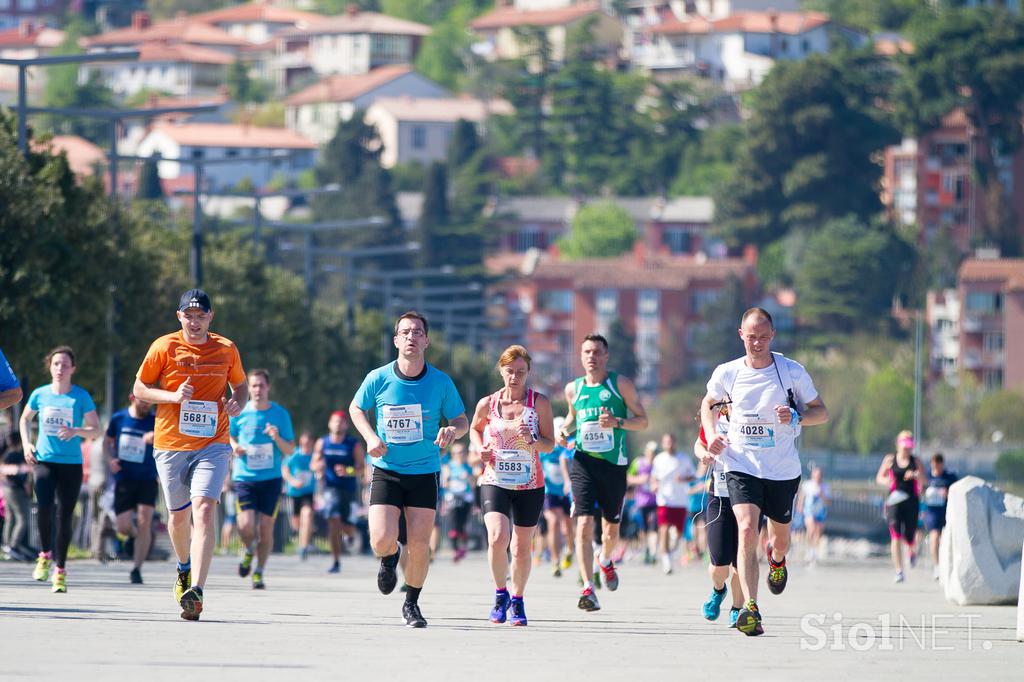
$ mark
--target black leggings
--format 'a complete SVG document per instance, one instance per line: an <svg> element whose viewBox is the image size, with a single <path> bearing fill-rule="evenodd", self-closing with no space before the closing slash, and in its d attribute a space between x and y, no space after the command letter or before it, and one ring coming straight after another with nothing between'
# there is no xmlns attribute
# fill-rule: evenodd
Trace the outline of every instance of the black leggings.
<svg viewBox="0 0 1024 682"><path fill-rule="evenodd" d="M83 468L81 464L64 464L40 462L34 466L35 492L38 506L37 517L41 548L45 552L54 551L54 557L57 567L64 569L72 534L73 514L79 496L83 478ZM55 504L57 509L56 538L56 546L54 549L54 518Z"/></svg>

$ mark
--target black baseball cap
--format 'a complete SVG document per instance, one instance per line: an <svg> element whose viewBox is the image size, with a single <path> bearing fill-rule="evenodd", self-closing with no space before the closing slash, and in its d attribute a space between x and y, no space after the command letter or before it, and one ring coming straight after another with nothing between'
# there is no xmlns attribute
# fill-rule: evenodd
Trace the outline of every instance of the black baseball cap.
<svg viewBox="0 0 1024 682"><path fill-rule="evenodd" d="M210 312L212 308L210 299L204 291L198 288L194 288L187 291L181 296L178 310L183 312L190 309L198 308L206 312Z"/></svg>

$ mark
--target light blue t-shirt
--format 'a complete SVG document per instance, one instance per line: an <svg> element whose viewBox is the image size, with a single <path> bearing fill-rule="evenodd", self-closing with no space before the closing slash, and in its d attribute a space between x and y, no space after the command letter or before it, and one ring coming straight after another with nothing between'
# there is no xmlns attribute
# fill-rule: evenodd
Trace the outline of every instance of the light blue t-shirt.
<svg viewBox="0 0 1024 682"><path fill-rule="evenodd" d="M545 494L550 495L565 496L565 478L561 466L561 460L569 458L569 454L565 449L560 446L556 445L553 450L539 455L544 476Z"/></svg>
<svg viewBox="0 0 1024 682"><path fill-rule="evenodd" d="M311 466L312 454L299 452L296 448L294 453L286 460L286 465L290 474L304 483L302 487L294 487L289 483L286 484L286 494L292 497L296 497L314 494L316 490L316 481L311 470Z"/></svg>
<svg viewBox="0 0 1024 682"><path fill-rule="evenodd" d="M369 372L353 399L355 404L365 411L373 410L376 418L376 432L389 447L384 457L370 459L374 466L397 473L412 474L436 473L440 471L440 451L434 442L439 431L441 417L451 420L465 413L465 407L452 380L444 373L427 363L423 376L416 379L401 378L397 373L397 363L393 362Z"/></svg>
<svg viewBox="0 0 1024 682"><path fill-rule="evenodd" d="M291 418L287 410L273 401L266 410L256 410L254 402L249 402L238 416L230 418L230 436L237 443L245 448L248 454L234 457L232 480L239 481L260 481L281 478L282 452L270 437L264 433L265 425L272 424L276 426L282 439L288 441L295 440Z"/></svg>
<svg viewBox="0 0 1024 682"><path fill-rule="evenodd" d="M77 436L63 442L56 434L61 426L79 428L84 426L84 415L97 409L89 393L77 385L73 385L67 394L55 394L51 384L35 389L29 397L28 407L37 413L38 433L36 441L36 458L41 462L49 462L61 464L81 464L83 460L81 448L82 437Z"/></svg>

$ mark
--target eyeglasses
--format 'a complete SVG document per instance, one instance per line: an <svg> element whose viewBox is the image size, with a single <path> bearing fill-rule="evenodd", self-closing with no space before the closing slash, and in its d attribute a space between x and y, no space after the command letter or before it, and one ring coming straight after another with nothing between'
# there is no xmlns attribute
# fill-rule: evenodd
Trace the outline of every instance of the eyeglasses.
<svg viewBox="0 0 1024 682"><path fill-rule="evenodd" d="M409 329L401 329L396 332L397 336L417 338L421 338L425 335L422 329L414 328Z"/></svg>

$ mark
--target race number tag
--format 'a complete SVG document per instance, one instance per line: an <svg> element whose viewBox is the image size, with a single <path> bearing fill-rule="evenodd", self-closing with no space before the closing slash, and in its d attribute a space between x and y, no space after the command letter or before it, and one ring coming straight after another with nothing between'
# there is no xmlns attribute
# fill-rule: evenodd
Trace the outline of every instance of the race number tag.
<svg viewBox="0 0 1024 682"><path fill-rule="evenodd" d="M247 465L250 470L255 471L271 469L273 465L274 455L274 448L273 443L263 443L259 444L251 444L246 446L246 459Z"/></svg>
<svg viewBox="0 0 1024 682"><path fill-rule="evenodd" d="M382 411L385 440L387 444L411 444L423 440L423 430L422 405L416 404L413 405L383 406Z"/></svg>
<svg viewBox="0 0 1024 682"><path fill-rule="evenodd" d="M513 487L525 485L530 482L532 475L533 456L531 452L525 450L509 449L495 450L494 472L497 485L501 487Z"/></svg>
<svg viewBox="0 0 1024 682"><path fill-rule="evenodd" d="M118 441L117 454L119 460L135 463L141 463L145 460L146 446L142 435L124 432L120 434Z"/></svg>
<svg viewBox="0 0 1024 682"><path fill-rule="evenodd" d="M732 429L738 438L738 443L754 448L770 448L775 447L775 432L776 422L773 416L767 418L758 414L746 414L732 424Z"/></svg>
<svg viewBox="0 0 1024 682"><path fill-rule="evenodd" d="M942 490L939 486L929 485L924 492L924 501L927 506L940 507L945 505L946 501L942 494Z"/></svg>
<svg viewBox="0 0 1024 682"><path fill-rule="evenodd" d="M214 401L187 400L181 404L178 429L181 434L188 436L203 438L213 437L216 433L218 414L218 404Z"/></svg>
<svg viewBox="0 0 1024 682"><path fill-rule="evenodd" d="M73 408L69 407L56 407L48 406L42 408L40 416L41 431L43 435L52 436L56 436L61 427L66 427L71 428L73 424Z"/></svg>
<svg viewBox="0 0 1024 682"><path fill-rule="evenodd" d="M598 421L582 422L579 426L578 445L582 451L593 453L602 453L612 451L614 444L614 429L610 428L602 428Z"/></svg>
<svg viewBox="0 0 1024 682"><path fill-rule="evenodd" d="M714 468L714 495L718 497L723 497L728 498L729 496L724 468L719 466Z"/></svg>

